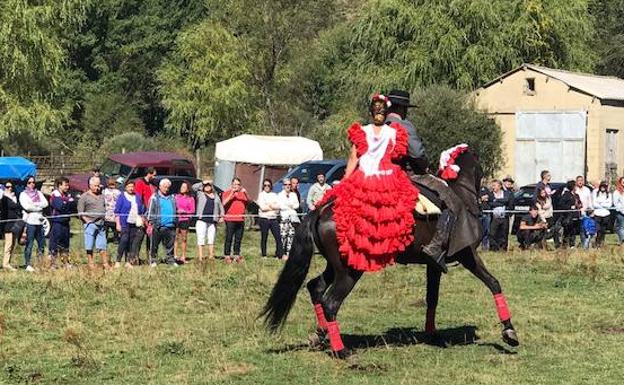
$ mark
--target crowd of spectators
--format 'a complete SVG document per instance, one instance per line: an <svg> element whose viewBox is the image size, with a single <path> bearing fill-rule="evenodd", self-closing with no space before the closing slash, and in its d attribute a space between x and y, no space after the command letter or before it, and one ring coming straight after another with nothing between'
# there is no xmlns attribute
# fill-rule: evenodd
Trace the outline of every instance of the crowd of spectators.
<svg viewBox="0 0 624 385"><path fill-rule="evenodd" d="M77 218L81 221L84 251L88 266L92 268L97 265L96 258L104 268L132 267L143 263L155 268L160 263L159 248L164 248L164 263L176 267L188 262L188 234L193 224L196 235L198 261L216 259L215 246L217 228L223 223L224 229L223 259L227 264L244 262L241 246L245 230L246 208L253 201L259 206L258 221L261 233L260 248L262 258L268 258L267 247L269 231L276 243L274 258L286 260L305 207L312 208L330 187L326 184L324 175L319 175L306 201L302 202L297 178L282 180L283 189L278 193L273 192L273 182L268 179L264 180L262 190L255 200L251 198L238 177L233 178L231 186L219 195L209 179L192 185L188 182L181 183L178 194L170 194L172 182L165 177L155 184L156 169L148 169L145 177L126 181L122 187L114 178L107 179L105 187L96 171L88 180L88 189L77 198L71 195L69 180L63 176L56 180L52 194L48 198L36 188L34 177L28 177L24 192L15 194L13 183L7 182L0 189L0 224L4 232L4 251L2 266L4 270L16 270L11 263L16 245L20 242L24 245L25 269L29 272L35 271L32 255L35 241L37 258L42 261L48 232L48 259L50 268L72 268L70 257L71 218ZM108 245L111 241L117 244L115 260L109 258ZM144 260L140 258L142 244L146 243ZM51 209L46 217L44 211L49 205Z"/></svg>
<svg viewBox="0 0 624 385"><path fill-rule="evenodd" d="M4 235L3 270L16 270L11 263L16 244L23 243L25 268L28 272L36 271L31 256L36 242L38 259L44 256L47 231L49 240L48 253L51 268L70 267L70 226L72 218L78 217L82 224L83 244L88 266L95 267L97 255L104 267L132 267L144 262L155 268L160 261L158 253L162 244L166 264L177 266L188 262L188 234L194 222L197 247L196 257L199 261L216 259L215 246L217 228L223 224L224 230L223 260L227 263L244 263L241 246L245 230L246 207L253 200L258 206L257 223L260 229L260 256L268 259L267 243L271 234L275 244L274 258L286 260L304 209L312 210L330 188L323 174L319 174L305 201L301 200L297 178L282 180L282 191L274 192L272 180L264 180L259 195L255 200L250 197L241 180L235 177L227 190L218 195L210 179L193 185L183 181L177 194L170 194L171 181L165 178L155 184L156 171L150 168L144 177L127 181L121 187L115 179L107 179L105 189L98 174L90 176L88 190L75 199L70 193L69 179L61 177L56 180L49 198L36 188L34 177L28 177L24 191L16 195L13 183L9 182L0 187L0 222ZM533 200L527 211L515 211L514 180L510 177L484 184L479 194L483 232L482 246L484 250L505 251L509 249L510 224L515 215L517 225L514 229L520 248L545 247L547 239L552 238L556 247L577 247L576 236L580 237L579 247L603 246L606 232L614 220L619 243L624 242L624 179L619 177L613 191L605 181L588 186L581 175L557 189L552 187L550 172L543 171L534 191ZM109 261L108 242L117 242L116 259ZM141 260L140 253L145 242L145 258ZM48 221L44 220L46 207L49 211Z"/></svg>
<svg viewBox="0 0 624 385"><path fill-rule="evenodd" d="M481 211L481 223L483 230L482 249L494 251L507 251L509 247L510 223L519 223L514 230L521 249L536 247L545 248L547 239L552 239L556 248L574 248L578 246L587 249L591 247L601 247L605 241L605 235L613 222L619 245L624 242L624 178L619 178L612 190L605 181L588 184L583 176L579 176L556 189L551 184L551 173L544 169L541 173L541 180L536 184L531 203L527 210L515 210L515 192L513 186L514 182L511 177L506 177L503 181L493 180L487 185L483 185L479 194L479 200ZM578 235L581 242L575 243Z"/></svg>

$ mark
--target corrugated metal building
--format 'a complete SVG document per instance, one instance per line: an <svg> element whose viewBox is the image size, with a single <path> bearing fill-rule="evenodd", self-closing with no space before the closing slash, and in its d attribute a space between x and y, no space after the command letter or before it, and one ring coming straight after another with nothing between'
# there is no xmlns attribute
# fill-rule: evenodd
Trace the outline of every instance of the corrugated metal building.
<svg viewBox="0 0 624 385"><path fill-rule="evenodd" d="M538 182L540 170L550 170L554 181L564 181L583 174L591 181L611 179L621 172L624 165L624 79L557 70L528 64L523 65L486 84L476 91L477 105L495 119L503 131L503 145L505 162L500 173L513 175L519 185Z"/></svg>

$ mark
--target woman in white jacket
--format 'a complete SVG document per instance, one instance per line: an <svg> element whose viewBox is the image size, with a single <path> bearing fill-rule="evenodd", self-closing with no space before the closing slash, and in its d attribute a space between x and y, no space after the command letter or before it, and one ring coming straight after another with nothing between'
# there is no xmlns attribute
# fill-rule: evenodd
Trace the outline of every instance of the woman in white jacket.
<svg viewBox="0 0 624 385"><path fill-rule="evenodd" d="M593 197L594 217L597 225L596 246L600 246L604 243L605 233L609 223L610 215L609 209L613 206L613 196L608 190L608 186L606 182L602 181L597 189L593 193Z"/></svg>
<svg viewBox="0 0 624 385"><path fill-rule="evenodd" d="M295 230L294 223L301 223L296 211L299 207L299 200L296 194L291 191L291 183L290 179L283 179L283 190L278 195L278 199L280 207L280 231L284 255L281 259L286 260L293 242Z"/></svg>
<svg viewBox="0 0 624 385"><path fill-rule="evenodd" d="M261 232L261 254L263 258L267 258L267 244L269 230L272 234L276 244L276 248L275 257L279 259L283 258L283 247L281 239L280 223L279 222L278 217L281 207L277 193L272 192L273 185L270 179L265 179L263 182L263 188L258 197L256 202L259 208L258 219Z"/></svg>
<svg viewBox="0 0 624 385"><path fill-rule="evenodd" d="M31 272L35 271L31 263L31 257L33 245L35 240L37 241L39 257L43 255L45 246L45 241L43 223L45 219L42 212L48 205L48 201L42 193L36 189L34 176L27 177L26 189L19 195L19 202L23 212L23 219L26 224L26 230L27 238L24 253L26 271Z"/></svg>

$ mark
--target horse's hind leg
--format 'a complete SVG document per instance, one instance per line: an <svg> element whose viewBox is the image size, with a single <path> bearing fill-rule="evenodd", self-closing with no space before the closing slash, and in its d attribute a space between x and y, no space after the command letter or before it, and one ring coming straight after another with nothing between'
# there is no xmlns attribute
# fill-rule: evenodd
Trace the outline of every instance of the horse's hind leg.
<svg viewBox="0 0 624 385"><path fill-rule="evenodd" d="M310 336L310 346L315 348L324 347L326 343L327 322L322 305L322 299L329 286L333 283L334 277L334 271L330 264L328 263L323 273L308 282L307 286L315 312L317 324L316 332Z"/></svg>
<svg viewBox="0 0 624 385"><path fill-rule="evenodd" d="M317 318L317 328L320 330L327 330L327 324L321 303L324 295L328 288L334 282L334 272L332 267L328 263L323 273L308 282L307 287L310 294L311 300L314 307Z"/></svg>
<svg viewBox="0 0 624 385"><path fill-rule="evenodd" d="M340 336L339 326L337 322L337 313L344 300L352 290L355 285L363 273L346 267L343 267L335 272L335 278L333 284L325 294L322 303L323 308L327 321L327 331L329 338L332 351L337 358L347 358L352 352L345 347Z"/></svg>
<svg viewBox="0 0 624 385"><path fill-rule="evenodd" d="M486 268L483 262L474 250L466 249L463 258L460 258L460 262L489 288L493 295L499 318L503 326L502 337L505 343L515 347L519 345L519 341L516 333L511 321L511 315L506 302L506 299L503 293L499 282Z"/></svg>

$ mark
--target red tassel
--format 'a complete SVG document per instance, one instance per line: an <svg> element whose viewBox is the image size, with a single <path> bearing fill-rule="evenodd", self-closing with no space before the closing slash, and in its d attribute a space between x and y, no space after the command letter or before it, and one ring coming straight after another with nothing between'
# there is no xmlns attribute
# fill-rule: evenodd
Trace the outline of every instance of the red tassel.
<svg viewBox="0 0 624 385"><path fill-rule="evenodd" d="M501 294L496 294L495 293L494 298L496 305L498 315L501 322L508 321L511 317L510 312L504 294L500 293Z"/></svg>
<svg viewBox="0 0 624 385"><path fill-rule="evenodd" d="M335 320L331 322L327 322L328 331L328 335L330 340L330 344L332 351L337 352L345 348L340 335L339 325Z"/></svg>
<svg viewBox="0 0 624 385"><path fill-rule="evenodd" d="M435 309L427 309L426 316L426 320L425 331L428 333L434 333L436 332L435 321L435 317L436 313Z"/></svg>
<svg viewBox="0 0 624 385"><path fill-rule="evenodd" d="M324 313L324 311L321 304L314 304L314 308L316 316L318 329L319 328L325 330L327 330L327 322Z"/></svg>

